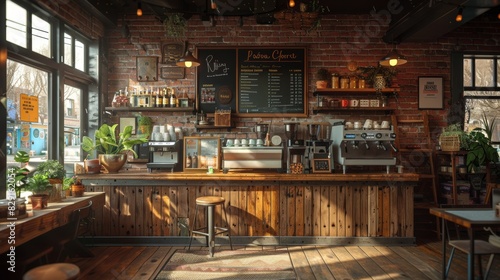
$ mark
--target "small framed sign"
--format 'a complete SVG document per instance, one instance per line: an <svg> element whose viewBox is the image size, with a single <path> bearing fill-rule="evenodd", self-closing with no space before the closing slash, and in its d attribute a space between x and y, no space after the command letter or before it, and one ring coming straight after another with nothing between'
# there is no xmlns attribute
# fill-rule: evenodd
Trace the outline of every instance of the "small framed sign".
<svg viewBox="0 0 500 280"><path fill-rule="evenodd" d="M183 79L185 76L185 68L181 67L174 66L171 66L167 67L161 67L160 72L162 73L160 74L162 79Z"/></svg>
<svg viewBox="0 0 500 280"><path fill-rule="evenodd" d="M444 109L443 81L443 77L418 77L418 103L419 109Z"/></svg>
<svg viewBox="0 0 500 280"><path fill-rule="evenodd" d="M313 159L312 172L315 173L331 173L330 160L331 159L326 158L324 159Z"/></svg>

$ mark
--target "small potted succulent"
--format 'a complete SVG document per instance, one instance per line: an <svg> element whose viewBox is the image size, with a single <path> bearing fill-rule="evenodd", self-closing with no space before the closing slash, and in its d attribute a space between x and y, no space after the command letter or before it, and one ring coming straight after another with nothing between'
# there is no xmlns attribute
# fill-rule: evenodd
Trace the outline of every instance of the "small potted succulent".
<svg viewBox="0 0 500 280"><path fill-rule="evenodd" d="M43 174L37 173L39 174L35 174L27 180L26 190L31 191L33 194L28 198L31 200L32 208L35 209L42 209L47 207L49 196L49 194L52 189L52 185L51 185L47 176Z"/></svg>

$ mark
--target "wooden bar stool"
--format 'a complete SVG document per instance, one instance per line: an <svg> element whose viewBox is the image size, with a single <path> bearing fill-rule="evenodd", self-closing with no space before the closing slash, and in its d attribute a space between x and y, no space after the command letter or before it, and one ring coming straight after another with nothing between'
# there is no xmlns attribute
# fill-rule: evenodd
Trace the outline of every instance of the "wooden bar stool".
<svg viewBox="0 0 500 280"><path fill-rule="evenodd" d="M195 217L189 245L189 251L191 246L194 234L197 234L206 236L207 244L209 248L210 256L214 257L215 235L221 234L227 232L228 234L231 250L233 249L227 216L226 209L224 204L225 200L223 197L213 196L205 196L196 198L196 204ZM227 228L221 227L216 227L214 224L214 208L218 205L222 205L223 213L224 211L225 222L228 227ZM198 208L201 207L207 207L207 212L206 226L201 228L196 228L196 224L198 213Z"/></svg>
<svg viewBox="0 0 500 280"><path fill-rule="evenodd" d="M77 279L80 274L80 268L76 265L69 263L52 263L54 264L49 264L36 267L30 270L23 275L23 280L70 280Z"/></svg>

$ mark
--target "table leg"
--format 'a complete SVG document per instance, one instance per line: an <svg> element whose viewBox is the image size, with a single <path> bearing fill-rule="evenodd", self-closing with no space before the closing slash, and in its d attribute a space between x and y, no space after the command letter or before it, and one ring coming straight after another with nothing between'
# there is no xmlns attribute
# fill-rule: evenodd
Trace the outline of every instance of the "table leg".
<svg viewBox="0 0 500 280"><path fill-rule="evenodd" d="M442 231L441 229L442 248L442 279L446 279L446 239L447 237L445 233L445 220L443 219L441 219L441 223Z"/></svg>
<svg viewBox="0 0 500 280"><path fill-rule="evenodd" d="M468 228L468 233L470 240L470 245L468 257L468 279L470 280L474 280L474 271L475 273L474 264L474 248L474 231L470 228Z"/></svg>

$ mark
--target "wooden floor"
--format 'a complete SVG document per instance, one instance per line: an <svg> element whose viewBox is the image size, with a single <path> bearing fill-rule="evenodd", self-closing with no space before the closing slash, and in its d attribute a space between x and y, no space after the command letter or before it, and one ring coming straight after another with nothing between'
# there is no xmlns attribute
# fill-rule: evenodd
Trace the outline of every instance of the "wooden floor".
<svg viewBox="0 0 500 280"><path fill-rule="evenodd" d="M436 240L425 242L420 241L418 245L401 247L397 246L291 246L287 248L298 279L441 279L441 243ZM78 265L81 269L81 279L103 280L114 279L120 280L131 279L153 279L176 249L184 249L184 247L92 247L91 251L96 255L92 258L72 258L68 260ZM457 253L448 279L466 279L466 255ZM489 279L500 279L500 257L494 260L492 271ZM275 246L259 246L257 247L234 247L238 250L277 250ZM487 258L483 256L483 268L486 267ZM217 248L225 250L230 248Z"/></svg>

